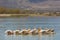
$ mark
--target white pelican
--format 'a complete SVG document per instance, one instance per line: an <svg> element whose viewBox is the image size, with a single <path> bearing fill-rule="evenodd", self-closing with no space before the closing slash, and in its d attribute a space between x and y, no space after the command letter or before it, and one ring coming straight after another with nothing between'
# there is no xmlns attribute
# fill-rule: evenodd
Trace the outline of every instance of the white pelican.
<svg viewBox="0 0 60 40"><path fill-rule="evenodd" d="M46 30L39 28L38 27L38 32L39 34L43 34L48 33L46 32L50 29L44 29Z"/></svg>
<svg viewBox="0 0 60 40"><path fill-rule="evenodd" d="M23 35L28 35L29 34L28 30L24 29L25 30L21 30L20 33Z"/></svg>
<svg viewBox="0 0 60 40"><path fill-rule="evenodd" d="M4 32L8 35L13 35L15 33L11 30L7 30Z"/></svg>
<svg viewBox="0 0 60 40"><path fill-rule="evenodd" d="M45 29L47 30L41 30L40 32L43 34L50 34L54 33L54 30L50 29Z"/></svg>
<svg viewBox="0 0 60 40"><path fill-rule="evenodd" d="M29 32L32 33L34 31L36 31L36 28L33 29Z"/></svg>
<svg viewBox="0 0 60 40"><path fill-rule="evenodd" d="M38 30L35 28L31 30L30 33L30 34L35 35L36 35L38 34Z"/></svg>
<svg viewBox="0 0 60 40"><path fill-rule="evenodd" d="M20 35L20 33L21 35L20 30L16 30L14 31L15 35Z"/></svg>
<svg viewBox="0 0 60 40"><path fill-rule="evenodd" d="M50 34L54 34L54 29L50 29L46 32Z"/></svg>

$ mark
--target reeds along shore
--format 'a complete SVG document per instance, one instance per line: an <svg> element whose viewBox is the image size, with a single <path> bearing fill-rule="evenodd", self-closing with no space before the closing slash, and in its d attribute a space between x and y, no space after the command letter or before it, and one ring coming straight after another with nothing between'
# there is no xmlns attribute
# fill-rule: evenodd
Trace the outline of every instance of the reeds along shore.
<svg viewBox="0 0 60 40"><path fill-rule="evenodd" d="M27 29L19 30L13 30L15 31L10 30L6 30L5 33L8 35L35 35L44 34L48 34L46 35L50 34L54 34L54 30L52 29L46 29L44 30L43 28L43 30L39 28L38 29L34 28L35 29L30 30L32 29L29 29L25 30Z"/></svg>

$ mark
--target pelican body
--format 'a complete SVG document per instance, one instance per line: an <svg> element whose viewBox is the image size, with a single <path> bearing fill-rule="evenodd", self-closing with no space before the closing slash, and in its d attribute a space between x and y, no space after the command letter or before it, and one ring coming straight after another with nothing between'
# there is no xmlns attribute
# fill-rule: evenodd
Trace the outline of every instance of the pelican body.
<svg viewBox="0 0 60 40"><path fill-rule="evenodd" d="M11 30L7 30L4 32L8 35L14 35L14 32Z"/></svg>
<svg viewBox="0 0 60 40"><path fill-rule="evenodd" d="M20 30L15 30L14 33L16 35L21 35Z"/></svg>

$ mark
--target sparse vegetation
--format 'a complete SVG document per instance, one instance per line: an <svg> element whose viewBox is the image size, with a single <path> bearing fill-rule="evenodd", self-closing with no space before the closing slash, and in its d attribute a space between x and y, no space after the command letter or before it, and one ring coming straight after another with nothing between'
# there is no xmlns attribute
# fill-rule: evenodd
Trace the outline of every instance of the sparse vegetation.
<svg viewBox="0 0 60 40"><path fill-rule="evenodd" d="M37 12L39 11L26 10L14 9L6 8L0 7L0 17L6 17L4 16L9 15L8 17L21 17L34 16L60 16L60 11L51 12L47 11L49 12L39 12L41 11ZM6 14L7 15L5 15L5 14Z"/></svg>

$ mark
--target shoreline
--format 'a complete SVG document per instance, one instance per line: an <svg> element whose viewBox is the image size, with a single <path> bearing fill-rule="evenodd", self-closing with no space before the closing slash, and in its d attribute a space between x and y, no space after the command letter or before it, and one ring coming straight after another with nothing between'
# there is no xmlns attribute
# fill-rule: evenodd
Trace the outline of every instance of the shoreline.
<svg viewBox="0 0 60 40"><path fill-rule="evenodd" d="M53 16L44 15L32 14L0 14L0 18L3 17L30 17L28 16L33 17L37 17L35 16L44 17L46 16L47 17L59 17L55 15Z"/></svg>

